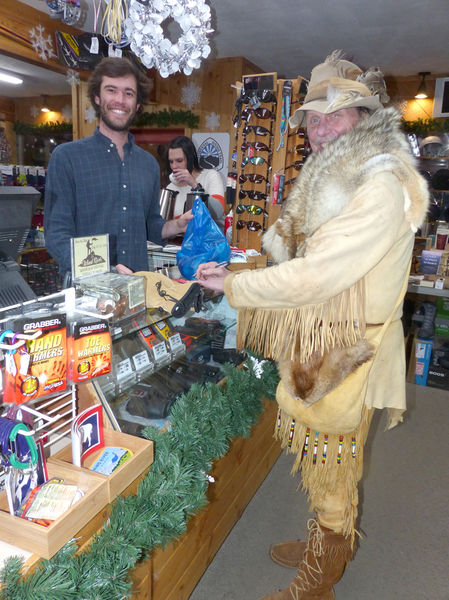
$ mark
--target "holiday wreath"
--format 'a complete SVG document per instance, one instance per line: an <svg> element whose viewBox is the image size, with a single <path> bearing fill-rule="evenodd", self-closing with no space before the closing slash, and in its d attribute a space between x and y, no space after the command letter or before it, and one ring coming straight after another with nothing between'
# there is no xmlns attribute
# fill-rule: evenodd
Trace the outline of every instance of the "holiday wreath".
<svg viewBox="0 0 449 600"><path fill-rule="evenodd" d="M130 47L134 54L139 57L144 65L149 68L155 67L163 78L178 71L183 71L185 75L190 75L193 69L200 67L201 58L206 58L210 52L207 36L211 33L210 24L211 15L209 6L202 0L130 0L129 11L129 16L124 22L125 34L130 43ZM183 31L175 44L169 38L165 36L163 25L171 20L175 21Z"/></svg>

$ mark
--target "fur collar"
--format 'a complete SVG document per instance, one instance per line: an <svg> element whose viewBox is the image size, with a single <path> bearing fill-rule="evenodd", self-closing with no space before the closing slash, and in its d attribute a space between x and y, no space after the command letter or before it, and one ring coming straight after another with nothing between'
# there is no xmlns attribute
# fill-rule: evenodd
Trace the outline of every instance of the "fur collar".
<svg viewBox="0 0 449 600"><path fill-rule="evenodd" d="M426 215L428 200L428 190L426 181L418 172L407 141L400 128L401 114L394 108L379 110L360 121L348 132L327 145L321 152L311 155L307 160L282 208L279 219L265 234L263 240L264 249L270 252L276 262L281 262L304 254L308 238L325 222L338 215L349 202L358 188L377 172L388 170L396 174L403 185L405 201L404 206L405 216L412 230L416 231Z"/></svg>

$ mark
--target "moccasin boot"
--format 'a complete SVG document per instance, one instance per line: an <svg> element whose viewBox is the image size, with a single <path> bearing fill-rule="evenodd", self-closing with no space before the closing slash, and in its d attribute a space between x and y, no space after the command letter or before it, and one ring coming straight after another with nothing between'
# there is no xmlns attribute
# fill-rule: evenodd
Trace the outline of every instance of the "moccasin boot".
<svg viewBox="0 0 449 600"><path fill-rule="evenodd" d="M298 568L302 560L307 545L306 541L301 540L292 541L280 542L280 543L271 545L269 550L270 558L276 563L282 566L292 568Z"/></svg>
<svg viewBox="0 0 449 600"><path fill-rule="evenodd" d="M203 292L199 282L179 282L157 272L143 271L134 273L134 275L145 277L145 295L147 308L155 308L168 313L175 317L183 317L191 307L197 312L201 309L202 305Z"/></svg>
<svg viewBox="0 0 449 600"><path fill-rule="evenodd" d="M351 559L353 554L353 548L350 538L346 538L342 535L320 526L316 520L309 520L309 536L306 548L296 576L291 583L289 587L276 593L267 596L262 600L334 600L333 585L339 581L347 564Z"/></svg>

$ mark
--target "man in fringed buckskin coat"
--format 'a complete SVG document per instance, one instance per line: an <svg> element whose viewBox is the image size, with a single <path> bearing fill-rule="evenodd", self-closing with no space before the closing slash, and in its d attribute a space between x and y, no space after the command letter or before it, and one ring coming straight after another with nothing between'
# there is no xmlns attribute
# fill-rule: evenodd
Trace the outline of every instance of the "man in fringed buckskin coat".
<svg viewBox="0 0 449 600"><path fill-rule="evenodd" d="M200 265L196 277L204 287L224 291L230 304L238 310L238 341L242 347L248 347L278 361L281 379L277 392L279 410L275 431L284 447L297 455L294 468L299 469L316 518L309 522L309 540L285 542L270 546L270 556L278 563L298 569L289 588L266 596L264 600L333 600L334 587L354 553L358 496L357 485L362 475L363 450L374 408L388 408L390 428L400 422L405 408L405 359L401 317L415 233L426 215L428 201L427 183L418 173L406 139L400 129L400 115L396 109L382 106L388 99L381 71L374 68L364 71L335 52L313 70L304 104L290 117L290 128L305 126L313 153L301 170L276 222L264 235L264 246L277 264L263 269L232 273L211 263Z"/></svg>

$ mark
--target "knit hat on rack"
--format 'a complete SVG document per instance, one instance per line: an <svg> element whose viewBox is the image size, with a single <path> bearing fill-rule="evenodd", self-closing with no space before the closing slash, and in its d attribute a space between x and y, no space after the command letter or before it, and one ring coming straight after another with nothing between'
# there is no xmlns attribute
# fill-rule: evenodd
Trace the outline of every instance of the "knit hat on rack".
<svg viewBox="0 0 449 600"><path fill-rule="evenodd" d="M327 57L324 62L313 68L307 92L303 105L299 107L289 119L290 128L304 126L306 110L313 110L325 114L331 113L343 108L364 107L372 111L382 108L384 103L388 102L389 98L387 94L382 72L375 67L371 67L365 72L355 64L342 58L342 50L336 50Z"/></svg>

